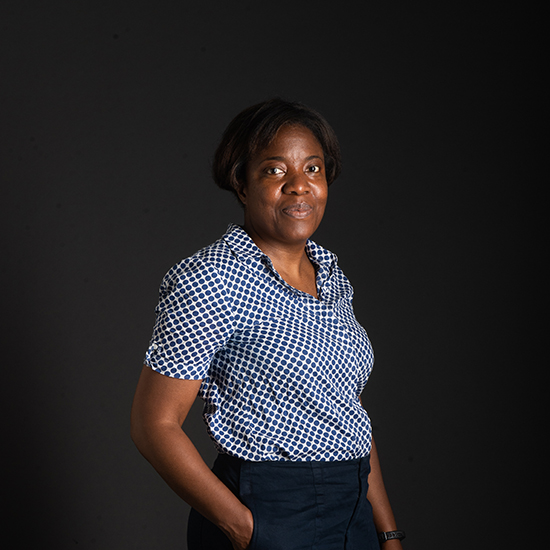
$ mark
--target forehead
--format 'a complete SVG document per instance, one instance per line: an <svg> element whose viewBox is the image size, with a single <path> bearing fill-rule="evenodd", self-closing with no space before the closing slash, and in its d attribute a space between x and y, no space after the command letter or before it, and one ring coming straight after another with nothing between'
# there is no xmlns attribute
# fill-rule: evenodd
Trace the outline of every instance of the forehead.
<svg viewBox="0 0 550 550"><path fill-rule="evenodd" d="M252 156L253 160L258 160L258 157L263 157L272 155L276 153L283 156L292 155L299 155L305 152L309 155L314 155L323 156L323 148L311 130L304 126L300 125L283 125L277 132L271 141L264 147L260 149Z"/></svg>

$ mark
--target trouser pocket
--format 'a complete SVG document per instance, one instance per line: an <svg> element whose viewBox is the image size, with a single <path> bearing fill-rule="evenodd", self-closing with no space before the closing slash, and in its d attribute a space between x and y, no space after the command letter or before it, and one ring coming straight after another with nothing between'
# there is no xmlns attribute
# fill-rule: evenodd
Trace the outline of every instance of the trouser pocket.
<svg viewBox="0 0 550 550"><path fill-rule="evenodd" d="M254 529L249 550L310 550L315 537L317 510L314 488L306 468L297 476L282 464L256 464L244 463L241 469L239 488L240 500L251 510L254 520Z"/></svg>
<svg viewBox="0 0 550 550"><path fill-rule="evenodd" d="M189 516L187 532L187 546L188 550L233 550L233 546L227 536L215 525L194 509L191 509Z"/></svg>

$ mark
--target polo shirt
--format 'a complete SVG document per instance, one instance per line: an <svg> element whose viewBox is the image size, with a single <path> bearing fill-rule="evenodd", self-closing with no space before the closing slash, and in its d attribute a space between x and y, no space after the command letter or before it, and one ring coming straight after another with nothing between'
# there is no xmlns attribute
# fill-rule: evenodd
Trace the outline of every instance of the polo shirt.
<svg viewBox="0 0 550 550"><path fill-rule="evenodd" d="M316 269L317 298L290 286L276 271L269 257L263 253L241 227L231 224L223 237L172 267L163 279L160 289L156 321L144 364L168 377L202 381L198 395L204 402L203 416L209 434L219 452L251 461L334 461L360 458L369 454L371 447L371 422L359 399L373 366L373 349L365 331L356 319L352 308L353 288L337 263L337 256L310 240L306 244L306 253Z"/></svg>

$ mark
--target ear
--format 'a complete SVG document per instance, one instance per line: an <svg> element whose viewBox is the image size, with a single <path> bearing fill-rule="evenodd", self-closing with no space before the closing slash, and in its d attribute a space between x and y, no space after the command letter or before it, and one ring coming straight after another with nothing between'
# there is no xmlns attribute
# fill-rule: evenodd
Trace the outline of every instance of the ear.
<svg viewBox="0 0 550 550"><path fill-rule="evenodd" d="M246 184L243 182L239 182L239 185L236 190L238 198L245 207L246 205L246 200L247 196L246 189Z"/></svg>

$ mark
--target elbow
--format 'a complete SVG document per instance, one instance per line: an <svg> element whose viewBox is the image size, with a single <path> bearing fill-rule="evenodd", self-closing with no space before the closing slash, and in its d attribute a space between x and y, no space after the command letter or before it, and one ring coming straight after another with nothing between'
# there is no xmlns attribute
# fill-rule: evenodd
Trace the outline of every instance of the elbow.
<svg viewBox="0 0 550 550"><path fill-rule="evenodd" d="M147 445L148 438L144 423L135 407L132 408L130 423L130 436L132 441L139 451L143 454Z"/></svg>
<svg viewBox="0 0 550 550"><path fill-rule="evenodd" d="M147 414L143 413L138 409L133 408L130 421L130 435L131 439L138 450L143 456L149 460L151 456L162 441L164 437L165 431L164 426L158 422L155 418L150 418Z"/></svg>
<svg viewBox="0 0 550 550"><path fill-rule="evenodd" d="M130 433L130 437L138 451L148 460L150 460L151 449L154 448L153 438L151 433L140 423L135 422L131 422Z"/></svg>
<svg viewBox="0 0 550 550"><path fill-rule="evenodd" d="M135 445L139 448L140 436L140 431L136 425L132 418L132 420L130 426L130 435L131 439Z"/></svg>
<svg viewBox="0 0 550 550"><path fill-rule="evenodd" d="M139 432L132 422L130 429L130 437L132 441L138 450L141 452L142 442L142 440Z"/></svg>

